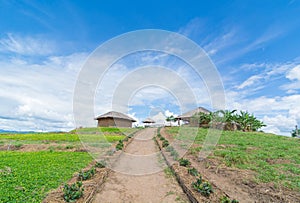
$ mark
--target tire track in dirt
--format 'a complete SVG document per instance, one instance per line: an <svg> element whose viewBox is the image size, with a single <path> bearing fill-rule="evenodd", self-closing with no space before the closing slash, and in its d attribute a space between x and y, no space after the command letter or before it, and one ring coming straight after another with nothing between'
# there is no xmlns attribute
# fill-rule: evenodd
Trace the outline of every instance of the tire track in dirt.
<svg viewBox="0 0 300 203"><path fill-rule="evenodd" d="M93 202L154 202L189 202L186 196L174 177L169 175L167 176L164 170L166 166L157 146L152 138L156 135L157 128L147 128L137 133L133 141L128 146L115 165L107 180L101 189L96 195Z"/></svg>

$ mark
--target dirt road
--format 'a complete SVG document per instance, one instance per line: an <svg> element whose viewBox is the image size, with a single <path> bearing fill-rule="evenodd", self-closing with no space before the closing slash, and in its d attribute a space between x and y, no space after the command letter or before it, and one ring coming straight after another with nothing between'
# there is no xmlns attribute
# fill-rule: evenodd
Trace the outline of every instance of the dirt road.
<svg viewBox="0 0 300 203"><path fill-rule="evenodd" d="M95 194L94 202L152 202L188 202L187 198L173 176L170 173L166 166L157 146L152 138L155 136L157 129L151 128L147 128L137 133L135 138L122 155L113 168L114 171L112 172L98 194Z"/></svg>

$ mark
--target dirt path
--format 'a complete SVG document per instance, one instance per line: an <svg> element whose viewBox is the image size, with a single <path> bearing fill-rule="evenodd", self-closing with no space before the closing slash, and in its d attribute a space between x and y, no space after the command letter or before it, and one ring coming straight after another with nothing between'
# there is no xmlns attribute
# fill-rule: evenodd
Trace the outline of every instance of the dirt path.
<svg viewBox="0 0 300 203"><path fill-rule="evenodd" d="M147 129L140 131L130 145L126 149L125 153L123 153L118 161L113 168L114 171L110 174L106 182L100 192L95 197L94 202L154 202L188 202L187 198L173 176L167 173L166 167L158 148L152 138L155 137L156 129L152 128L147 128Z"/></svg>

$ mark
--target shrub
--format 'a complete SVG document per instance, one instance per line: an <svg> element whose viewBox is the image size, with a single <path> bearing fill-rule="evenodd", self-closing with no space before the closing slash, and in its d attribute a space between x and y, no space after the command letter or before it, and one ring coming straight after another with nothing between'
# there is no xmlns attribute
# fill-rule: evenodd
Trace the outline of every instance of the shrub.
<svg viewBox="0 0 300 203"><path fill-rule="evenodd" d="M166 151L169 152L171 152L175 150L173 146L169 145L170 146L166 147Z"/></svg>
<svg viewBox="0 0 300 203"><path fill-rule="evenodd" d="M164 137L160 137L161 142L162 141L166 139Z"/></svg>
<svg viewBox="0 0 300 203"><path fill-rule="evenodd" d="M116 150L122 150L124 146L123 141L121 140L119 140L118 144L116 146Z"/></svg>
<svg viewBox="0 0 300 203"><path fill-rule="evenodd" d="M167 147L169 144L168 140L164 140L162 143L162 147Z"/></svg>
<svg viewBox="0 0 300 203"><path fill-rule="evenodd" d="M178 160L179 154L178 155L177 151L173 150L175 151L171 151L171 156L172 156L174 160Z"/></svg>
<svg viewBox="0 0 300 203"><path fill-rule="evenodd" d="M63 188L63 189L64 194L63 197L66 202L74 202L82 196L83 194L84 189L82 185L82 182L78 181L77 182L72 184L72 185L65 184Z"/></svg>
<svg viewBox="0 0 300 203"><path fill-rule="evenodd" d="M232 200L226 196L223 196L220 200L221 203L239 203L239 201L234 199Z"/></svg>
<svg viewBox="0 0 300 203"><path fill-rule="evenodd" d="M105 160L101 160L97 162L96 161L95 167L100 168L105 168L106 167L106 163Z"/></svg>
<svg viewBox="0 0 300 203"><path fill-rule="evenodd" d="M192 184L193 189L197 191L201 194L207 197L210 196L211 193L213 193L212 187L210 183L206 182L204 182L202 181L202 177L198 178L195 183L194 181Z"/></svg>
<svg viewBox="0 0 300 203"><path fill-rule="evenodd" d="M187 159L182 158L178 160L181 167L182 166L186 167L192 164L191 163L188 159Z"/></svg>
<svg viewBox="0 0 300 203"><path fill-rule="evenodd" d="M193 176L198 176L199 174L200 173L196 170L198 169L195 169L194 167L192 168L188 168L188 173Z"/></svg>
<svg viewBox="0 0 300 203"><path fill-rule="evenodd" d="M128 139L130 138L126 137L122 140L124 141L128 141Z"/></svg>
<svg viewBox="0 0 300 203"><path fill-rule="evenodd" d="M90 170L84 171L80 171L78 175L78 179L82 181L83 180L87 180L91 178L93 176L94 176L96 171L94 167L93 166Z"/></svg>

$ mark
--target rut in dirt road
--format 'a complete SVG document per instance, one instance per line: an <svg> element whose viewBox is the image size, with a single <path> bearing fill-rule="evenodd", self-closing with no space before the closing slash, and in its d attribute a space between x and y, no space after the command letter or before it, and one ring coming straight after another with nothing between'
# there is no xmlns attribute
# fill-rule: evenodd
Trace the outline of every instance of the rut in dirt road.
<svg viewBox="0 0 300 203"><path fill-rule="evenodd" d="M189 202L187 198L173 176L166 174L167 168L164 161L154 140L152 139L156 134L157 129L153 128L147 128L137 133L132 143L128 145L125 151L115 165L112 172L103 186L100 192L95 195L94 202L160 202Z"/></svg>

